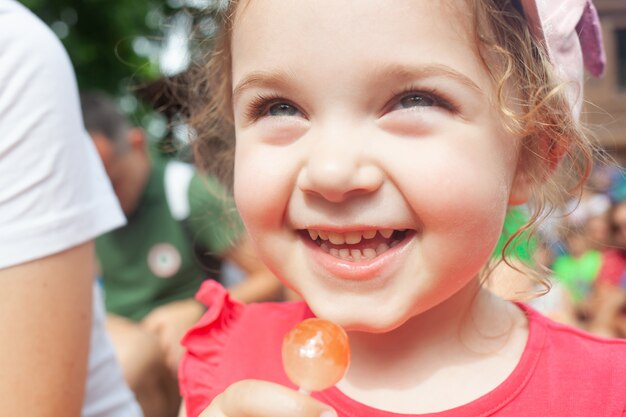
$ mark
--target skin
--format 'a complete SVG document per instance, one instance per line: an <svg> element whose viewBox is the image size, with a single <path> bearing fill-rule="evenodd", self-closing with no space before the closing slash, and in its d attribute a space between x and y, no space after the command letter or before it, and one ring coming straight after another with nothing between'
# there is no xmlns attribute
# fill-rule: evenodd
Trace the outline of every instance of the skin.
<svg viewBox="0 0 626 417"><path fill-rule="evenodd" d="M494 104L495 90L471 40L469 14L462 0L441 2L397 0L391 8L375 0L296 2L258 0L237 11L232 40L233 107L236 133L235 196L242 217L265 263L290 287L304 297L317 316L341 324L350 334L352 357L349 373L337 386L352 399L377 408L400 413L426 413L450 409L482 396L504 381L517 364L527 338L526 319L518 309L480 289L478 275L497 242L508 205L524 203L529 191L523 175L517 172L520 139L506 132ZM341 261L325 253L308 236L307 229L342 233L374 229L410 230L400 245L375 259L382 267L378 269ZM265 404L270 394L278 403L296 401L304 415L321 412L324 406L260 381L243 381L216 398L202 416L275 416ZM237 404L236 398L247 398L255 407Z"/></svg>
<svg viewBox="0 0 626 417"><path fill-rule="evenodd" d="M90 333L93 266L93 246L87 243L48 257L0 270L0 317L7 318L0 321L0 358L0 402L2 406L2 415L11 416L53 417L60 416L79 416L83 401Z"/></svg>

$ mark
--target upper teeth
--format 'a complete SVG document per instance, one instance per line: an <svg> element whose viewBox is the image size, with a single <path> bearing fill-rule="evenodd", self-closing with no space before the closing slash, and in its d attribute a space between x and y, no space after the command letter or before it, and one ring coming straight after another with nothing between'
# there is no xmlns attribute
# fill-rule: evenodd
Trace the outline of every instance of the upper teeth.
<svg viewBox="0 0 626 417"><path fill-rule="evenodd" d="M371 239L375 237L378 232L381 236L387 239L391 237L395 229L386 229L374 230L358 231L343 233L329 232L318 230L308 229L308 232L312 240L316 240L319 238L325 241L329 240L333 244L337 245L342 244L356 244L360 243L362 239Z"/></svg>

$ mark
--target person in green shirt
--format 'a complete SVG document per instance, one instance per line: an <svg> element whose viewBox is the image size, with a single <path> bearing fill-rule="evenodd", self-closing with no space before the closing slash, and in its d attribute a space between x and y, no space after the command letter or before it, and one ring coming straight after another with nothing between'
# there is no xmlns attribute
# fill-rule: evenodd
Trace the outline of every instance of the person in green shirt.
<svg viewBox="0 0 626 417"><path fill-rule="evenodd" d="M599 273L602 261L602 257L601 252L592 248L584 226L576 226L570 225L565 228L562 238L567 249L567 253L561 255L556 258L552 266L553 272L556 279L565 286L574 304L582 308L582 304L586 301L590 294L594 283Z"/></svg>
<svg viewBox="0 0 626 417"><path fill-rule="evenodd" d="M210 253L215 259L233 263L247 274L246 279L230 289L233 298L246 302L261 301L276 298L281 288L280 283L255 256L235 209L233 201L215 178L201 175L189 164L163 158L149 152L144 133L140 128L131 126L109 97L98 93L83 93L81 98L84 123L95 144L128 221L127 225L97 238L96 246L108 314L107 325L128 382L135 393L147 417L164 417L175 414L179 400L175 376L181 349L179 342L186 330L199 319L204 309L193 297L205 278L215 274L215 269L207 271L200 260Z"/></svg>

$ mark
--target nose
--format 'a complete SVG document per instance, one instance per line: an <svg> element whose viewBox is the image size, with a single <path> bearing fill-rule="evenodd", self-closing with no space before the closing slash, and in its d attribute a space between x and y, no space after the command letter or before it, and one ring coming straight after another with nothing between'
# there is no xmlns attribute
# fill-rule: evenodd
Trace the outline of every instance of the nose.
<svg viewBox="0 0 626 417"><path fill-rule="evenodd" d="M384 184L384 172L375 160L375 150L367 149L368 143L355 135L349 133L329 132L321 133L312 137L309 146L309 151L298 177L298 188L307 194L317 194L328 201L338 203L354 196L375 192Z"/></svg>

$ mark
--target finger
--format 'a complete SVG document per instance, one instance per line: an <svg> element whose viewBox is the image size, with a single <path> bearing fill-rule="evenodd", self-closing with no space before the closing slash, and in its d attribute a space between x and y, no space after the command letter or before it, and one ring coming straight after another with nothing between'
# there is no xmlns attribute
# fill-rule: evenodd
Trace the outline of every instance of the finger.
<svg viewBox="0 0 626 417"><path fill-rule="evenodd" d="M148 316L141 321L141 326L145 329L151 332L155 333L159 333L161 328L164 326L163 322L158 315L153 314Z"/></svg>
<svg viewBox="0 0 626 417"><path fill-rule="evenodd" d="M176 346L174 343L172 343L171 339L162 336L159 339L159 343L162 350L164 352L166 363L168 362L170 357L171 357Z"/></svg>
<svg viewBox="0 0 626 417"><path fill-rule="evenodd" d="M140 323L141 327L142 327L147 330L151 330L154 326L154 316L152 315L147 315Z"/></svg>
<svg viewBox="0 0 626 417"><path fill-rule="evenodd" d="M179 361L175 355L171 355L166 359L166 364L167 368L169 371L173 376L177 376L178 375Z"/></svg>
<svg viewBox="0 0 626 417"><path fill-rule="evenodd" d="M283 386L269 382L250 380L244 380L231 385L226 391L217 398L219 407L226 416L233 417L337 417L336 412L329 406L308 396Z"/></svg>
<svg viewBox="0 0 626 417"><path fill-rule="evenodd" d="M174 375L177 375L178 371L180 360L184 352L183 346L178 345L177 347L167 352L166 363L169 368Z"/></svg>
<svg viewBox="0 0 626 417"><path fill-rule="evenodd" d="M170 351L181 345L180 344L180 340L182 338L178 335L179 333L176 329L169 326L164 326L161 328L160 335L161 343L166 351Z"/></svg>

